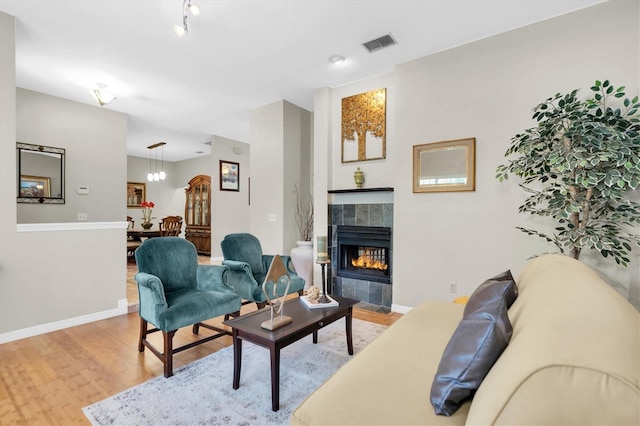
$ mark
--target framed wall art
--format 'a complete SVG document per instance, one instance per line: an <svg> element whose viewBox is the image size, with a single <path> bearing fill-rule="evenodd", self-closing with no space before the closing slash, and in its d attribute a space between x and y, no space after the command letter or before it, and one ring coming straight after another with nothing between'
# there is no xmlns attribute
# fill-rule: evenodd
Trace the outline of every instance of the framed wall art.
<svg viewBox="0 0 640 426"><path fill-rule="evenodd" d="M417 145L413 146L413 193L430 192L475 191L475 138L462 139Z"/></svg>
<svg viewBox="0 0 640 426"><path fill-rule="evenodd" d="M51 181L49 177L34 176L26 175L21 175L20 178L19 197L37 198L42 197L51 197Z"/></svg>
<svg viewBox="0 0 640 426"><path fill-rule="evenodd" d="M342 108L341 143L342 163L382 159L386 158L386 89L383 88L348 97L342 99Z"/></svg>
<svg viewBox="0 0 640 426"><path fill-rule="evenodd" d="M229 191L239 191L239 163L232 162L220 160L220 190Z"/></svg>
<svg viewBox="0 0 640 426"><path fill-rule="evenodd" d="M127 208L141 208L141 204L146 200L146 183L134 182L127 182Z"/></svg>

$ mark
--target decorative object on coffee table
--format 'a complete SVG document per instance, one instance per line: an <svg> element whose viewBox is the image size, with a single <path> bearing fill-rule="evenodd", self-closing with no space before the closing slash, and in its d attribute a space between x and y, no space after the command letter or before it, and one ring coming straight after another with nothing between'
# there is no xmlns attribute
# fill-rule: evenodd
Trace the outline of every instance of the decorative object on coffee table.
<svg viewBox="0 0 640 426"><path fill-rule="evenodd" d="M311 285L307 290L307 291L306 295L309 300L317 300L320 296L320 289L314 285Z"/></svg>
<svg viewBox="0 0 640 426"><path fill-rule="evenodd" d="M323 261L328 259L327 244L327 236L318 236L317 239L317 260L319 261Z"/></svg>
<svg viewBox="0 0 640 426"><path fill-rule="evenodd" d="M290 287L291 281L281 257L275 254L262 286L262 290L266 300L269 305L271 313L270 320L264 321L260 327L270 330L274 330L292 322L292 318L284 315L284 302ZM286 286L285 291L278 296L277 286ZM271 287L271 295L269 295L268 287L270 282L273 283ZM274 312L281 315L274 319ZM274 296L275 303L270 299Z"/></svg>
<svg viewBox="0 0 640 426"><path fill-rule="evenodd" d="M325 269L327 264L331 263L329 259L325 260L316 260L316 264L317 263L321 265L322 273L322 285L323 287L322 292L322 296L318 299L318 303L321 304L328 303L332 302L332 299L328 298L326 295L326 276Z"/></svg>

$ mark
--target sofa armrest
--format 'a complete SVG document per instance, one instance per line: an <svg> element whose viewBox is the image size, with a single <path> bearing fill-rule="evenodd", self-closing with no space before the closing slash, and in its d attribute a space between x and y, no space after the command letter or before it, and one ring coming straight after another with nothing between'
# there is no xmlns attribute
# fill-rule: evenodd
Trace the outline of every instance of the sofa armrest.
<svg viewBox="0 0 640 426"><path fill-rule="evenodd" d="M297 273L293 264L291 257L287 255L280 255L281 258L284 264L288 274L296 276ZM268 271L275 255L263 255L262 257L263 265L265 272Z"/></svg>
<svg viewBox="0 0 640 426"><path fill-rule="evenodd" d="M227 274L229 269L227 266L215 265L198 265L196 272L197 285L199 289L212 291L227 292L233 291L232 287L228 284L228 279Z"/></svg>
<svg viewBox="0 0 640 426"><path fill-rule="evenodd" d="M160 313L167 309L168 305L165 296L164 287L161 280L156 276L151 274L140 272L135 275L135 279L138 284L139 296L139 308L140 316L146 320L151 322L156 325L157 318Z"/></svg>
<svg viewBox="0 0 640 426"><path fill-rule="evenodd" d="M231 287L232 291L239 295L243 300L254 300L254 292L257 288L258 284L253 276L251 268L248 263L240 261L224 260L222 265L228 267L227 276L227 284Z"/></svg>

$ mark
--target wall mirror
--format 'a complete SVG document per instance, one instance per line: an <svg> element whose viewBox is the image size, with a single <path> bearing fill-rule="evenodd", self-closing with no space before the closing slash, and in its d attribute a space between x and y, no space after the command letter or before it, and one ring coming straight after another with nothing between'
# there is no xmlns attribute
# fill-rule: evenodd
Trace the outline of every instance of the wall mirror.
<svg viewBox="0 0 640 426"><path fill-rule="evenodd" d="M17 143L17 203L49 204L65 204L65 149L24 143Z"/></svg>
<svg viewBox="0 0 640 426"><path fill-rule="evenodd" d="M416 145L413 148L413 193L429 192L475 191L475 138L463 139Z"/></svg>

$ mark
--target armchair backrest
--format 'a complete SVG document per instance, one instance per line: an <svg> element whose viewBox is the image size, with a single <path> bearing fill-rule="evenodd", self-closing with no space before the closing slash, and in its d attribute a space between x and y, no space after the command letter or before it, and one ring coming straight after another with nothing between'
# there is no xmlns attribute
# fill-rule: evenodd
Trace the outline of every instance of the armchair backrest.
<svg viewBox="0 0 640 426"><path fill-rule="evenodd" d="M184 289L197 287L196 273L198 265L198 258L195 246L190 242L180 237L165 237L161 238L151 238L144 242L135 252L135 257L139 272L144 272L157 276L162 282L166 293Z"/></svg>
<svg viewBox="0 0 640 426"><path fill-rule="evenodd" d="M247 233L235 233L226 235L221 242L221 248L225 260L229 260L242 261L248 263L254 275L266 273L262 259L263 254L261 245L259 241L254 235Z"/></svg>

